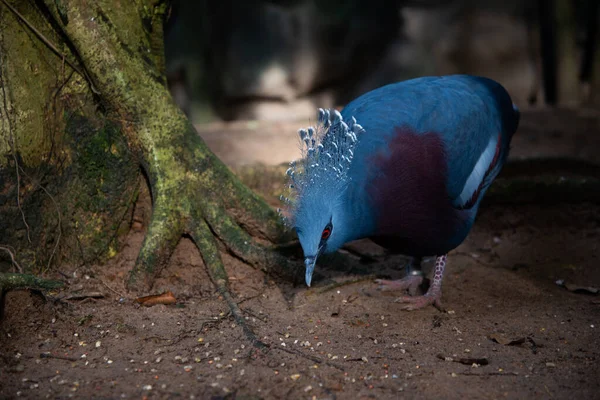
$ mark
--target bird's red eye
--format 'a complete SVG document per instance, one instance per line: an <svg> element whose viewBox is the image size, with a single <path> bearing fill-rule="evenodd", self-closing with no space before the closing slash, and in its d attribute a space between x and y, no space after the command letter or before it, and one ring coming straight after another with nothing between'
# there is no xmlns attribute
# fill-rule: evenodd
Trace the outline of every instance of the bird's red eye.
<svg viewBox="0 0 600 400"><path fill-rule="evenodd" d="M331 229L329 228L325 228L322 233L322 237L320 237L324 240L328 239L331 233Z"/></svg>

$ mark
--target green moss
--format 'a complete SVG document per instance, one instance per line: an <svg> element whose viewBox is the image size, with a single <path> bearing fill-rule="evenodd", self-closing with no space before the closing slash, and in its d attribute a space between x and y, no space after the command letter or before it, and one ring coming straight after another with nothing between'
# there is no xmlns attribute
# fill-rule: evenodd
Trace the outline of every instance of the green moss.
<svg viewBox="0 0 600 400"><path fill-rule="evenodd" d="M8 9L3 9L0 21L0 50L3 54L1 71L5 85L4 91L6 99L10 112L11 124L0 124L0 137L6 139L12 135L24 166L33 167L39 166L47 159L50 152L61 140L62 125L56 116L60 114L66 96L87 92L87 88L77 76L71 76L72 70L20 21ZM18 7L25 18L53 43L61 44L60 37L49 25L42 15L32 7ZM7 139L0 141L0 166L6 166L7 157L1 157L10 153ZM60 49L71 57L65 45ZM15 6L19 2L11 1Z"/></svg>
<svg viewBox="0 0 600 400"><path fill-rule="evenodd" d="M72 164L67 174L71 178L66 182L67 190L71 195L69 226L77 237L85 261L110 255L112 245L113 251L117 246L116 239L129 228L127 217L133 206L133 201L137 198L139 168L136 161L130 152L122 134L116 125L105 119L100 127L98 121L76 113L67 117L66 131L72 151Z"/></svg>

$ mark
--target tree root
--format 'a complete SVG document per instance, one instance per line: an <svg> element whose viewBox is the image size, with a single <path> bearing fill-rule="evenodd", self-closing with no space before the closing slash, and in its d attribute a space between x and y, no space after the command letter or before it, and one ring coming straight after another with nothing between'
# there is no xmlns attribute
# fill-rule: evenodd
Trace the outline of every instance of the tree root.
<svg viewBox="0 0 600 400"><path fill-rule="evenodd" d="M322 359L319 357L308 354L303 353L303 352L296 349L291 349L280 347L272 346L274 347L270 347L275 350L284 352L302 357L316 363L320 364L324 364L344 372L346 370L338 364Z"/></svg>
<svg viewBox="0 0 600 400"><path fill-rule="evenodd" d="M44 279L34 275L13 273L0 273L0 291L6 291L20 289L25 289L48 290L57 289L63 286L63 282L59 281Z"/></svg>
<svg viewBox="0 0 600 400"><path fill-rule="evenodd" d="M221 256L223 248L249 265L270 274L290 277L295 268L281 268L292 265L290 261L270 248L257 242L227 211L221 204L213 201L214 194L195 189L193 180L174 185L178 190L177 195L167 195L162 191L169 192L158 185L154 196L155 200L150 225L135 265L130 274L127 285L130 290L145 291L152 287L155 278L168 261L182 235L190 236L200 253L210 278L219 294L226 302L235 321L242 329L247 339L257 348L267 347L256 335L248 325L239 307L229 289L229 281ZM264 202L263 207L269 208ZM172 177L171 184L176 178Z"/></svg>
<svg viewBox="0 0 600 400"><path fill-rule="evenodd" d="M261 348L265 347L265 344L258 339L256 335L247 324L238 305L234 300L228 288L228 277L221 259L216 241L213 236L208 225L204 222L200 222L195 225L191 235L200 252L210 277L217 290L227 303L236 322L243 330L248 340L255 346Z"/></svg>
<svg viewBox="0 0 600 400"><path fill-rule="evenodd" d="M119 121L130 148L139 161L149 184L152 197L152 215L144 242L128 280L127 287L134 290L148 290L169 259L182 235L190 235L200 253L209 275L217 290L227 303L236 321L243 329L249 340L258 348L263 345L248 326L228 287L228 279L221 257L221 251L227 251L254 267L270 273L278 271L285 276L290 263L283 257L273 252L268 246L280 242L287 235L277 214L261 197L250 190L211 152L169 94L164 77L163 40L162 24L167 10L166 2L147 0L134 2L118 11L100 1L91 8L74 1L66 1L64 14L69 16L69 24L52 0L43 0L45 13L61 35L69 40L68 46L99 93L98 100L115 121Z"/></svg>
<svg viewBox="0 0 600 400"><path fill-rule="evenodd" d="M4 305L6 293L11 290L23 289L46 290L50 290L57 289L63 286L63 282L59 281L44 279L34 275L13 273L0 273L0 321L4 315Z"/></svg>
<svg viewBox="0 0 600 400"><path fill-rule="evenodd" d="M161 204L156 204L153 208L152 218L144 239L135 267L131 270L128 282L128 287L135 289L147 289L151 288L154 281L162 266L166 265L179 240L184 232L183 217L180 213L176 213Z"/></svg>

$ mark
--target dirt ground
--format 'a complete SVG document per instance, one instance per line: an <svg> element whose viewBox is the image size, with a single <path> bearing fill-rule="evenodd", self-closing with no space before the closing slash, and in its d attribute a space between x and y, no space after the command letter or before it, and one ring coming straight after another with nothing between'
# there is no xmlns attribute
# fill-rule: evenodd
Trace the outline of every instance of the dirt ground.
<svg viewBox="0 0 600 400"><path fill-rule="evenodd" d="M251 327L268 347L260 351L251 346L211 284L195 246L183 237L170 263L156 282L153 293L171 290L179 300L172 306L139 307L124 290L123 282L141 246L143 231L131 232L122 252L106 265L77 268L64 267L60 272L69 278L65 290L46 297L26 291L10 292L6 300L6 315L0 326L0 398L137 398L160 399L182 398L211 399L422 399L524 399L600 399L600 297L583 290L573 291L557 284L557 279L581 287L600 288L600 204L494 205L483 208L467 241L451 253L443 286L444 313L432 307L412 312L401 311L394 292L377 292L374 277L402 277L405 257L388 255L369 241L354 242L345 251L352 261L342 265L334 260L320 262L312 288L275 279L225 255L233 292ZM512 158L569 155L599 163L600 124L598 117L552 113L524 115L522 127L514 141ZM74 295L85 295L83 299L67 298Z"/></svg>

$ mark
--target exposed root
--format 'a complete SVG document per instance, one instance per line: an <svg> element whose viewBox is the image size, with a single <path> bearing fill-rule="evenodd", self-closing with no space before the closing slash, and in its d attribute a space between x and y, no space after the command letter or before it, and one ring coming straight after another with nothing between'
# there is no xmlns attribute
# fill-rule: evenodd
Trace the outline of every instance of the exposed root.
<svg viewBox="0 0 600 400"><path fill-rule="evenodd" d="M56 289L63 286L63 282L43 279L37 276L28 274L4 273L0 273L0 319L2 319L4 311L4 307L5 293L11 290L24 289L49 290Z"/></svg>
<svg viewBox="0 0 600 400"><path fill-rule="evenodd" d="M5 273L0 273L0 291L5 291L19 289L27 289L50 290L59 288L63 286L63 282L59 281L44 279L34 275L27 274Z"/></svg>
<svg viewBox="0 0 600 400"><path fill-rule="evenodd" d="M13 246L4 245L0 245L0 250L2 250L8 253L11 258L12 265L14 266L18 273L22 273L23 271L20 265L19 264L16 260L14 252L14 248L11 247Z"/></svg>
<svg viewBox="0 0 600 400"><path fill-rule="evenodd" d="M239 177L235 175L227 168L225 179L223 179L224 191L233 194L222 199L224 207L229 211L243 210L244 215L248 216L252 223L248 228L258 231L253 232L272 242L280 242L286 237L287 233L282 224L278 222L278 217L276 211L269 207L266 207L263 199L240 181ZM246 222L236 218L237 222L245 228Z"/></svg>
<svg viewBox="0 0 600 400"><path fill-rule="evenodd" d="M270 348L280 351L299 356L307 359L313 362L321 364L322 363L326 365L337 369L343 372L346 370L343 367L337 364L320 358L316 356L313 356L309 354L306 354L298 350L294 349L290 349L282 347L274 346Z"/></svg>
<svg viewBox="0 0 600 400"><path fill-rule="evenodd" d="M227 303L236 322L243 330L247 338L255 347L264 348L265 344L259 339L246 322L239 307L232 297L228 287L228 277L223 264L216 241L208 225L203 221L196 221L190 232L193 239L200 252L209 275L213 283L216 287Z"/></svg>
<svg viewBox="0 0 600 400"><path fill-rule="evenodd" d="M30 177L26 173L19 165L18 169L33 182L34 186L35 186L42 190L50 199L55 207L58 219L57 228L57 236L55 240L55 244L52 251L47 263L47 269L50 270L51 264L54 257L58 249L60 242L62 234L62 216L59 205L53 196L49 192L45 187L36 182ZM17 182L19 181L19 177L17 175ZM24 214L23 217L24 220Z"/></svg>
<svg viewBox="0 0 600 400"><path fill-rule="evenodd" d="M288 259L282 256L272 249L268 248L256 243L254 239L237 224L225 211L225 210L217 205L211 205L207 213L206 217L210 227L231 253L246 263L269 274L282 275L287 278L293 278L294 267L293 269Z"/></svg>
<svg viewBox="0 0 600 400"><path fill-rule="evenodd" d="M271 274L276 268L288 265L288 260L270 249L255 242L254 238L249 234L230 216L221 205L211 200L212 196L179 187L178 197L164 195L161 191L155 192L155 203L149 228L135 265L131 272L127 285L129 289L145 290L150 288L156 276L167 262L182 235L189 234L197 247L203 260L210 278L219 293L227 303L233 317L238 325L242 328L247 339L257 348L265 348L264 344L248 325L237 303L229 290L229 280L222 261L219 245L220 241L230 253L252 266ZM293 273L294 268L278 268L287 276ZM269 209L263 202L263 208Z"/></svg>
<svg viewBox="0 0 600 400"><path fill-rule="evenodd" d="M128 289L146 290L152 287L153 282L156 276L160 271L160 267L167 263L179 240L184 232L184 219L180 213L160 204L156 204L154 208L152 218L134 268L131 270L127 285Z"/></svg>

